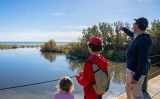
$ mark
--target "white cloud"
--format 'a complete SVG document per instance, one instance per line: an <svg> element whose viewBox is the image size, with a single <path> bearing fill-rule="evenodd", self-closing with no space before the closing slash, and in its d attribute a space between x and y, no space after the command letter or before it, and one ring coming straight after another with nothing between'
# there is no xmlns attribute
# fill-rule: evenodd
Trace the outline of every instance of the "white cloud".
<svg viewBox="0 0 160 99"><path fill-rule="evenodd" d="M57 42L66 42L77 41L77 38L82 36L82 33L78 31L73 31L63 32L57 31L51 32L47 31L33 30L32 31L24 32L8 33L0 33L0 41L47 41L51 39L55 40Z"/></svg>
<svg viewBox="0 0 160 99"><path fill-rule="evenodd" d="M15 30L22 30L25 31L23 30L28 31L27 29L19 27L0 27L0 29L10 30L14 29Z"/></svg>
<svg viewBox="0 0 160 99"><path fill-rule="evenodd" d="M65 14L63 13L51 13L51 15L56 16L60 16Z"/></svg>
<svg viewBox="0 0 160 99"><path fill-rule="evenodd" d="M15 29L15 27L0 27L2 29Z"/></svg>
<svg viewBox="0 0 160 99"><path fill-rule="evenodd" d="M40 30L31 30L34 32L40 32Z"/></svg>
<svg viewBox="0 0 160 99"><path fill-rule="evenodd" d="M88 27L92 27L90 26L67 26L64 28L73 29L87 29Z"/></svg>
<svg viewBox="0 0 160 99"><path fill-rule="evenodd" d="M7 29L9 28L4 27L0 27L2 29Z"/></svg>
<svg viewBox="0 0 160 99"><path fill-rule="evenodd" d="M39 21L43 21L40 19L38 20L37 21L41 22Z"/></svg>
<svg viewBox="0 0 160 99"><path fill-rule="evenodd" d="M25 12L29 13L31 12L27 11Z"/></svg>

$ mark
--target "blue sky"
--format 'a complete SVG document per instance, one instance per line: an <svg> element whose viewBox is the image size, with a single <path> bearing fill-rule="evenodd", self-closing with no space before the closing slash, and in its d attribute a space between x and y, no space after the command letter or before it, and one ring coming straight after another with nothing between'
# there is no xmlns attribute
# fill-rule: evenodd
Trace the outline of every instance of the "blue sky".
<svg viewBox="0 0 160 99"><path fill-rule="evenodd" d="M47 41L53 39L58 42L63 41L76 41L78 37L82 36L81 30L86 29L90 26L97 25L102 22L112 23L118 21L127 22L131 24L135 21L132 19L140 17L146 17L150 23L152 21L155 19L160 19L160 0L0 0L0 41Z"/></svg>

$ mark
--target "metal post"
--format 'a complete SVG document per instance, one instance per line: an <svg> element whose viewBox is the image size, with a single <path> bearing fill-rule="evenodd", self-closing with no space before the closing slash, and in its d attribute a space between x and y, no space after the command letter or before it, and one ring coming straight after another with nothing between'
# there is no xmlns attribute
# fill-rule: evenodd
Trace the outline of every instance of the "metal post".
<svg viewBox="0 0 160 99"><path fill-rule="evenodd" d="M142 91L147 91L148 83L148 75L150 67L151 61L152 60L148 59L147 66L147 72L144 82L142 86Z"/></svg>

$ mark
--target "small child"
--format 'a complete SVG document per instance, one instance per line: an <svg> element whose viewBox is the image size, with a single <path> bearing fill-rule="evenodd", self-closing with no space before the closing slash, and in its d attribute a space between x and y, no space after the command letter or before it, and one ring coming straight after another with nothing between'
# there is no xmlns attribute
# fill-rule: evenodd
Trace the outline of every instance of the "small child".
<svg viewBox="0 0 160 99"><path fill-rule="evenodd" d="M57 86L58 91L57 89L58 92L55 93L53 99L74 99L74 95L70 93L72 92L74 88L74 84L71 78L67 76L63 76L60 80L58 85Z"/></svg>

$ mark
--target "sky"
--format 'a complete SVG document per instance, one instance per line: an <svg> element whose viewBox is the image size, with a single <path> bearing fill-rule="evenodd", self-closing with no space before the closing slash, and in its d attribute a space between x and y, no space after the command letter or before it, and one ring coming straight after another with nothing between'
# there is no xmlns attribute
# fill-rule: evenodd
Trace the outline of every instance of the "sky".
<svg viewBox="0 0 160 99"><path fill-rule="evenodd" d="M28 41L45 42L51 39L55 40L57 42L68 42L75 41L82 36L82 30L94 25L98 25L99 23L104 22L112 24L117 21L127 22L131 24L135 22L133 19L141 17L147 18L150 24L154 19L160 19L160 0L0 0L0 41Z"/></svg>

